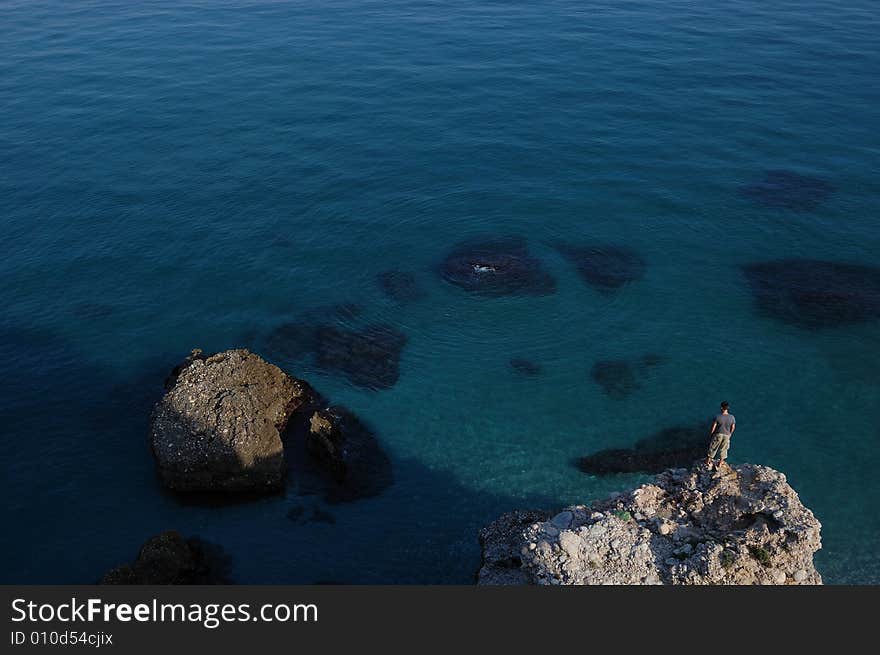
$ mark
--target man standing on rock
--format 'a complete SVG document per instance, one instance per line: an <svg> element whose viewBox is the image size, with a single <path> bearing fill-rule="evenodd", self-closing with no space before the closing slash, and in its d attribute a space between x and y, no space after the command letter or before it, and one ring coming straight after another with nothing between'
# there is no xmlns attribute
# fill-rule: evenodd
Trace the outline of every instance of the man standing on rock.
<svg viewBox="0 0 880 655"><path fill-rule="evenodd" d="M710 442L706 464L711 468L716 451L720 450L719 460L716 470L720 469L722 464L726 464L726 460L728 453L730 443L730 439L735 429L735 417L729 413L729 404L726 400L720 403L721 412L714 419L710 432L711 441Z"/></svg>

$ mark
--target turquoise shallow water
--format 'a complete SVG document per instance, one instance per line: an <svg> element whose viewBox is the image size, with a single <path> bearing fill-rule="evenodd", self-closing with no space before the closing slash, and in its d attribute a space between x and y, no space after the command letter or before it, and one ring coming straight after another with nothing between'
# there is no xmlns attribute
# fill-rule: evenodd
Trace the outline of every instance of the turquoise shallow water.
<svg viewBox="0 0 880 655"><path fill-rule="evenodd" d="M880 583L878 378L880 326L876 320L812 330L758 313L739 266L766 260L801 258L878 265L880 14L872 1L487 2L483 1L161 2L5 2L0 8L0 187L3 416L4 531L0 539L1 582L90 582L134 553L146 537L170 526L222 545L238 582L469 582L479 562L476 530L507 508L582 502L648 479L645 475L587 476L570 465L573 457L632 443L663 428L700 420L727 397L739 421L730 458L780 467L824 526L817 566L830 583ZM263 347L272 328L340 303L362 304L361 322L387 322L408 335L398 383L388 390L369 391L307 363L279 362L370 422L393 460L396 483L376 498L331 507L291 486L285 496L226 507L185 506L160 490L147 441L148 415L166 371L192 348ZM471 295L441 279L437 266L459 240L484 235L521 235L558 283L555 295L493 298ZM622 243L645 260L645 276L609 294L589 286L552 244ZM778 168L825 180L835 191L806 212L765 205L741 194L739 189ZM650 354L663 358L625 398L608 397L589 375L595 361ZM375 276L388 269L412 271L427 297L403 306L382 294ZM538 377L516 375L508 361L519 356L542 365ZM291 521L286 515L297 507L333 520Z"/></svg>

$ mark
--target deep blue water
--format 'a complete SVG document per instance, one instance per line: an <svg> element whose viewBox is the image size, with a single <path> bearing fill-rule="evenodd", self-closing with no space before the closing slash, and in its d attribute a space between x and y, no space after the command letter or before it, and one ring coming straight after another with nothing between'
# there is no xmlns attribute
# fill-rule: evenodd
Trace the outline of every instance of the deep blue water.
<svg viewBox="0 0 880 655"><path fill-rule="evenodd" d="M727 397L739 422L730 457L781 468L824 525L817 565L828 583L880 583L880 426L880 325L875 319L810 328L758 311L740 266L791 257L879 266L880 13L874 0L535 1L423 0L48 2L7 0L0 5L0 299L3 528L0 538L0 582L93 582L110 566L131 559L146 537L168 527L218 543L230 555L238 582L469 582L480 561L476 530L505 509L587 501L646 480L647 475L587 476L570 465L573 458L703 418ZM226 507L186 506L160 489L147 439L149 414L167 370L195 346L210 350L242 345L263 353L270 331L307 314L340 324L388 323L407 334L398 383L388 390L370 391L306 362L274 360L371 423L394 462L396 483L379 497L331 507L291 486L284 496ZM463 238L520 234L558 283L554 295L489 297L469 294L437 275L443 256ZM645 276L610 292L590 287L553 244L625 244L645 261ZM780 168L823 181L835 190L807 208L785 208L741 194L741 188ZM589 374L596 360L661 356L626 397L608 396ZM403 305L383 295L375 276L389 268L412 272L427 296ZM329 513L334 521L290 521L286 514L297 507ZM521 376L508 366L512 357L539 363L541 375ZM359 318L332 312L340 302L363 305Z"/></svg>

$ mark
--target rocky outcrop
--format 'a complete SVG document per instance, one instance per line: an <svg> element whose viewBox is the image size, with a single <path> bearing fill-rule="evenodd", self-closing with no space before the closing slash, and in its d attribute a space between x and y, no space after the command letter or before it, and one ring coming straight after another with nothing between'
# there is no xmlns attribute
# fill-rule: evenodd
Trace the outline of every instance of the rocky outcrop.
<svg viewBox="0 0 880 655"><path fill-rule="evenodd" d="M324 494L329 502L343 502L378 495L392 482L391 463L370 429L349 410L338 406L315 411L310 418L309 432L306 437L306 448L333 481Z"/></svg>
<svg viewBox="0 0 880 655"><path fill-rule="evenodd" d="M141 548L135 561L131 564L123 564L108 571L100 580L99 584L123 585L128 584L161 585L212 584L224 584L229 582L226 575L228 561L221 549L197 538L184 539L177 531L169 530L148 539Z"/></svg>
<svg viewBox="0 0 880 655"><path fill-rule="evenodd" d="M515 512L506 514L480 532L484 563L478 575L478 584L537 584L560 585L599 584L821 584L821 577L813 565L813 555L820 547L820 523L803 504L782 473L763 466L747 464L733 469L726 467L716 473L701 465L690 469L670 469L635 490L586 506L575 506L556 512Z"/></svg>
<svg viewBox="0 0 880 655"><path fill-rule="evenodd" d="M286 469L281 435L292 413L311 398L312 392L307 384L294 378L247 350L230 350L207 357L195 350L180 366L176 367L166 382L167 393L153 410L151 441L160 477L166 486L177 491L269 491L281 488Z"/></svg>

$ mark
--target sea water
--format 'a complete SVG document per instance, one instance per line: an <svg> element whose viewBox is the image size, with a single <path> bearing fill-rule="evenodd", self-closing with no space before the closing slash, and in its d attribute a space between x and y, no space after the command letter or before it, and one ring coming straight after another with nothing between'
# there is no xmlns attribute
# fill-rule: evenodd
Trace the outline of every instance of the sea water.
<svg viewBox="0 0 880 655"><path fill-rule="evenodd" d="M604 448L625 447L664 428L704 420L727 398L738 421L730 459L780 468L824 526L816 565L828 583L880 583L880 423L880 323L871 321L809 329L758 311L740 267L790 257L879 265L880 14L874 1L511 0L81 1L5 1L0 8L0 222L4 238L0 261L3 512L0 564L4 583L90 583L115 564L132 560L144 539L168 527L216 543L227 553L235 582L469 583L479 565L478 529L506 510L587 502L649 480L649 475L588 476L571 461ZM308 361L279 363L370 423L393 462L395 483L379 496L333 506L291 484L281 496L219 507L185 503L161 490L148 444L149 415L168 370L196 346L211 351L242 345L263 353L272 329L314 315L336 325L388 323L407 335L398 381L391 389L367 390ZM486 297L450 285L438 273L443 258L458 242L480 236L520 236L558 283L554 295ZM588 285L557 245L623 244L645 260L645 275L611 292ZM806 210L757 202L740 191L774 169L791 171L832 184L834 192ZM590 374L595 362L649 356L660 362L640 372L630 394L607 395ZM411 272L425 296L405 304L383 295L376 276L389 269ZM518 357L537 364L540 375L519 375L509 363ZM348 302L363 308L356 319L332 309Z"/></svg>

